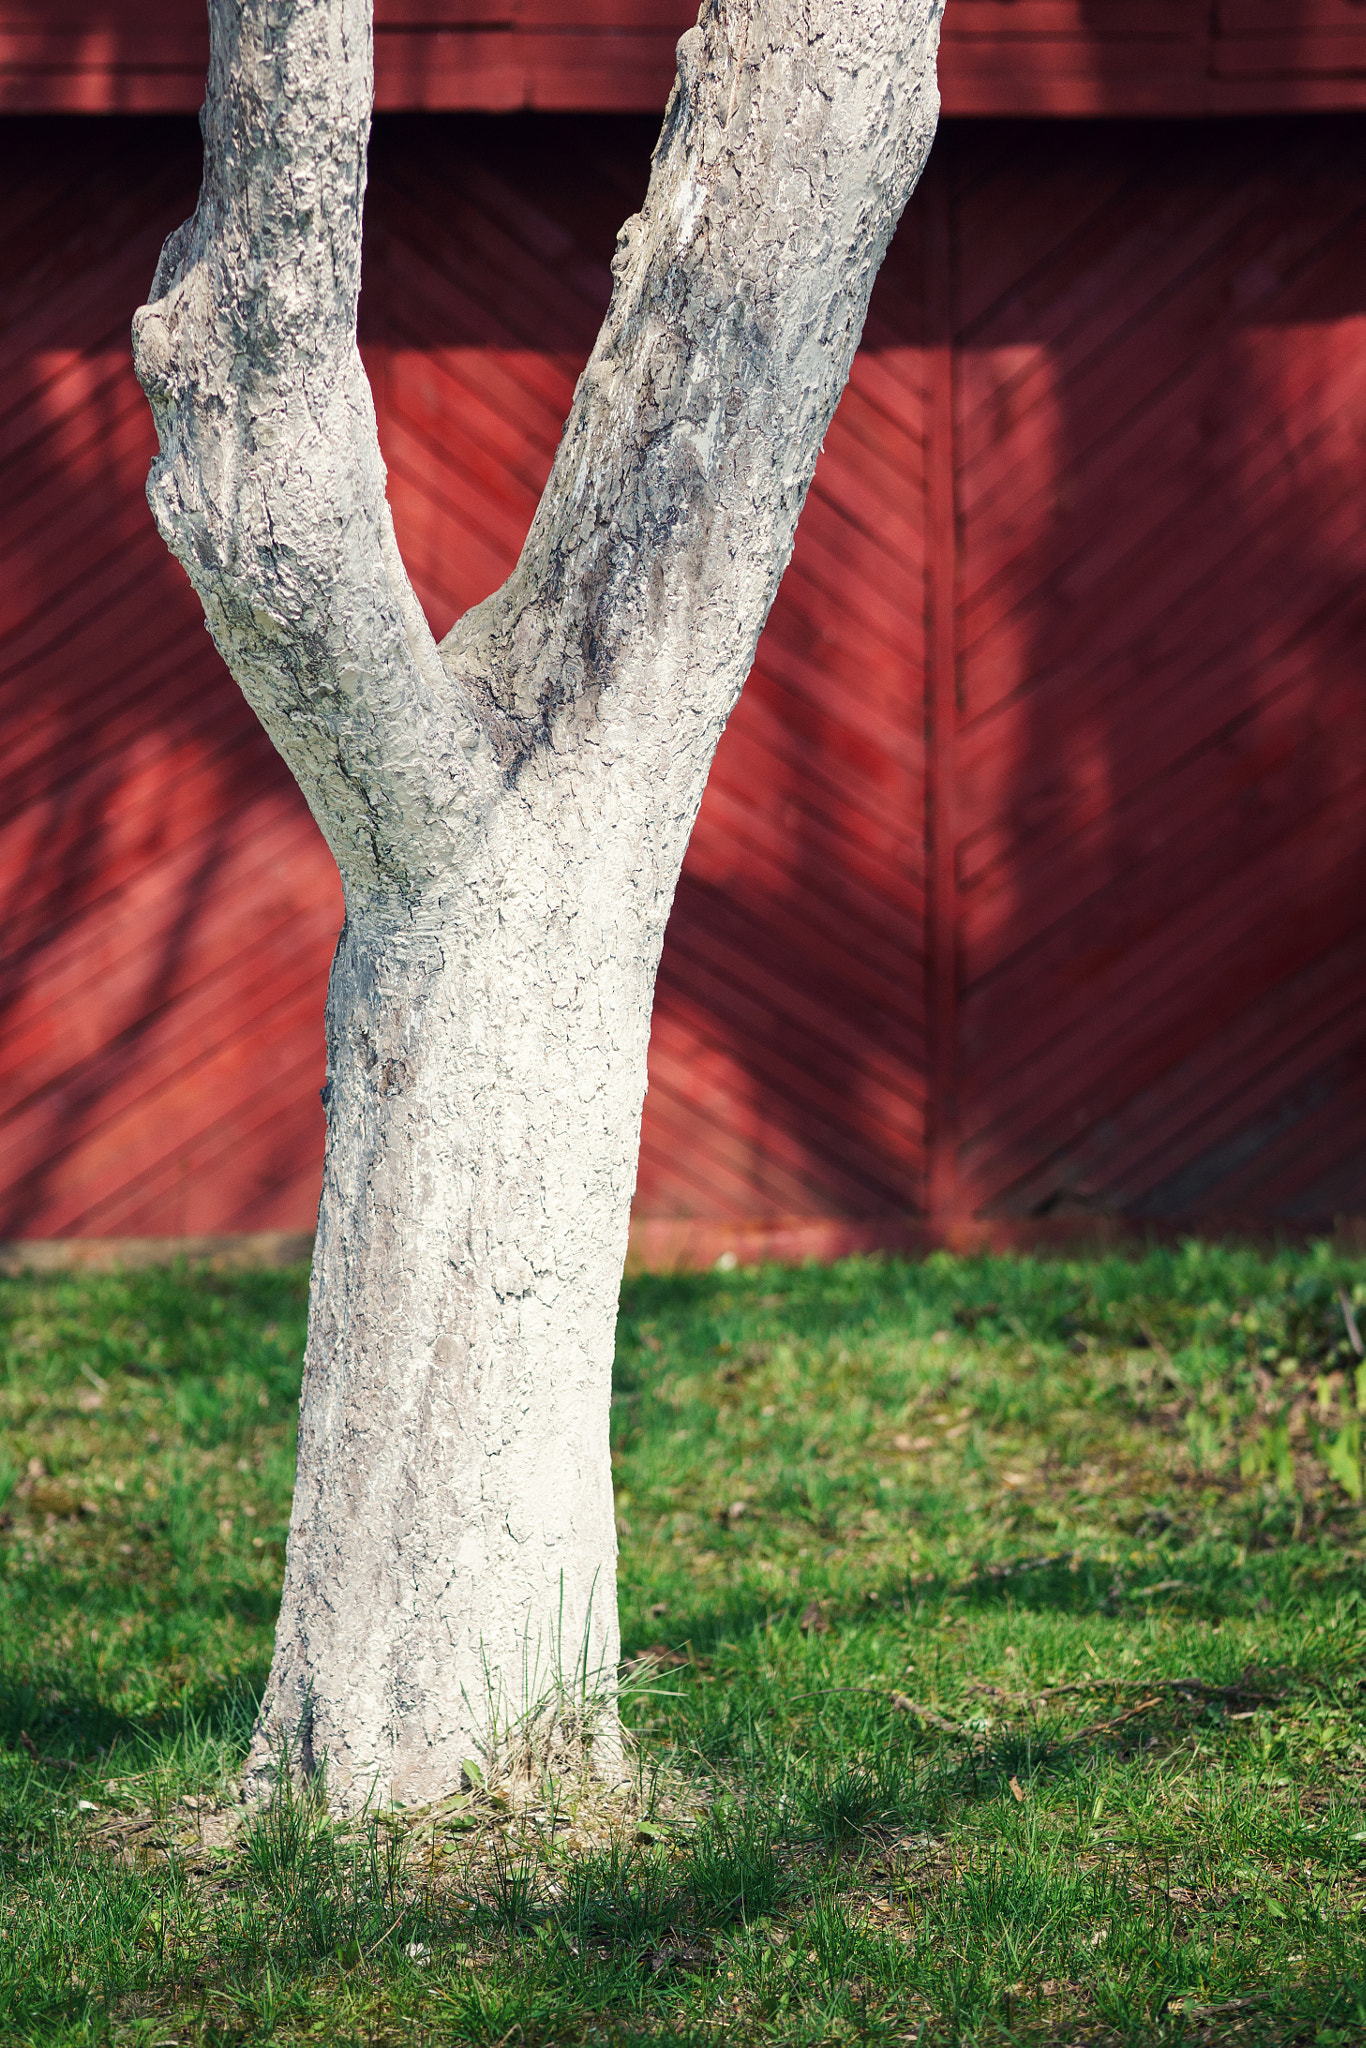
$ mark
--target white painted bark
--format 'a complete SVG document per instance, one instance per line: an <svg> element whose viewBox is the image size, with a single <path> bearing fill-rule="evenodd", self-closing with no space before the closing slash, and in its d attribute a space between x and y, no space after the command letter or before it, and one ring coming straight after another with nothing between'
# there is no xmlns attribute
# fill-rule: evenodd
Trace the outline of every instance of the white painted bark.
<svg viewBox="0 0 1366 2048"><path fill-rule="evenodd" d="M652 990L667 914L714 748L750 666L827 425L847 376L876 271L933 139L939 0L710 0L685 38L644 208L620 232L613 297L517 570L436 647L399 559L355 324L372 63L369 0L212 0L204 185L195 217L170 239L135 330L136 362L161 438L148 492L161 531L195 583L217 646L296 777L340 866L347 905L328 1001L328 1138L301 1413L298 1475L274 1661L252 1755L258 1777L283 1741L326 1772L334 1804L440 1797L491 1741L490 1715L521 1712L557 1670L610 1688L618 1652L608 1413L615 1313L634 1179ZM614 1750L610 1709L597 1754Z"/></svg>

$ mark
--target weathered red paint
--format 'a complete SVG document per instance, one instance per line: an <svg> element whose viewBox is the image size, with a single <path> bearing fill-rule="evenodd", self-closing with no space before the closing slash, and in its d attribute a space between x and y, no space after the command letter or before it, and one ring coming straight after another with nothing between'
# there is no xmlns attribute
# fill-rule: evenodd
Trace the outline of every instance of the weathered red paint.
<svg viewBox="0 0 1366 2048"><path fill-rule="evenodd" d="M678 896L659 981L637 1209L637 1250L655 1258L818 1252L1149 1222L1310 1226L1366 1211L1366 609L1358 469L1366 418L1366 175L1359 120L1302 123L950 125L888 261L751 682L723 741ZM322 987L341 909L332 867L294 790L210 649L194 599L153 532L141 492L153 435L127 362L127 317L196 185L191 123L21 123L0 131L0 722L8 801L0 821L0 1236L152 1236L309 1227L319 1178ZM402 544L437 630L508 573L606 297L615 228L640 193L650 121L381 120L373 157L363 327Z"/></svg>
<svg viewBox="0 0 1366 2048"><path fill-rule="evenodd" d="M951 114L1076 116L1278 112L1366 107L1366 22L1356 0L1083 0L948 0L940 77L945 111ZM376 102L382 110L545 110L659 111L673 80L675 40L697 19L693 0L375 0ZM208 41L200 0L0 0L0 112L194 112L201 100Z"/></svg>

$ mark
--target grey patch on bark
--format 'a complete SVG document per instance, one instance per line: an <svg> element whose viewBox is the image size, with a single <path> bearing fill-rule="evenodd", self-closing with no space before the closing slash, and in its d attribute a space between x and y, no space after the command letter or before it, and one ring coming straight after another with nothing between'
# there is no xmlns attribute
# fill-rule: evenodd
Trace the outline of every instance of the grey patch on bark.
<svg viewBox="0 0 1366 2048"><path fill-rule="evenodd" d="M517 569L436 646L399 557L355 324L371 81L369 0L212 0L203 188L194 218L169 238L135 330L135 356L161 441L148 492L160 530L195 585L214 641L295 776L340 866L347 906L328 995L327 1153L312 1285L295 1495L275 1656L248 1767L259 1788L281 1743L308 1725L308 1754L337 1806L441 1798L498 1725L535 1722L526 1655L575 1644L572 1685L598 1701L594 1755L609 1755L618 1644L608 1419L615 1313L634 1179L654 976L677 877L717 740L748 671L859 336L873 280L934 134L939 7L928 0L709 0L684 38L643 209L620 232L610 302Z"/></svg>

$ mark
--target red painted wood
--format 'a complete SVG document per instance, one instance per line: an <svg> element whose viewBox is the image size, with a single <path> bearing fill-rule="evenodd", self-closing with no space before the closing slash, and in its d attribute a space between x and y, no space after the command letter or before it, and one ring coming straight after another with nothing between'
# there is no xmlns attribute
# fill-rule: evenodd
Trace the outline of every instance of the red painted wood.
<svg viewBox="0 0 1366 2048"><path fill-rule="evenodd" d="M1366 302L1361 298L1363 178L1342 176L1355 132L1194 131L1186 144L1114 131L1072 143L1068 166L1080 189L1103 195L1080 224L1015 208L993 235L989 188L974 191L971 216L997 284L965 333L960 435L969 716L962 751L963 1171L977 1216L1025 1217L1074 1206L1140 1218L1196 1214L1305 1220L1332 1118L1318 1105L1337 1090L1343 1117L1360 1115L1341 1062L1358 1034L1349 993L1366 971L1362 641L1366 628L1357 453L1366 422ZM1051 136L1035 133L1013 157L1010 185L1062 161ZM1348 1187L1341 1160L1327 1161L1339 1201Z"/></svg>
<svg viewBox="0 0 1366 2048"><path fill-rule="evenodd" d="M130 1186L147 1167L192 1143L200 1126L219 1119L239 1103L256 1103L262 1092L256 1063L303 1056L303 1031L315 1015L313 962L285 927L248 957L227 964L179 1001L141 1019L115 1048L103 1048L92 1072L78 1063L58 1083L35 1093L8 1118L0 1147L0 1168L8 1185L33 1200L38 1184L59 1232L74 1227L93 1195ZM310 1068L320 1086L323 1068L316 1049ZM178 1118L154 1105L181 1104ZM68 1134L80 1122L80 1144L70 1144Z"/></svg>
<svg viewBox="0 0 1366 2048"><path fill-rule="evenodd" d="M306 1219L317 1196L322 978L340 914L334 874L288 779L220 668L187 583L153 533L142 487L155 439L128 364L127 325L165 236L193 202L198 159L192 127L16 125L0 133L0 470L0 718L8 794L0 840L0 1235L160 1226L177 1233L211 1212L228 1228L277 1226L283 1207ZM209 1174L200 1137L217 1124L225 1128Z"/></svg>
<svg viewBox="0 0 1366 2048"><path fill-rule="evenodd" d="M1357 107L1366 104L1366 26L1355 0L1201 0L952 0L943 25L940 65L941 96L947 113L983 115L1154 115ZM675 41L697 18L690 0L377 0L375 12L376 100L382 110L574 110L659 112L673 81ZM208 36L197 0L0 0L0 111L193 112L202 96Z"/></svg>
<svg viewBox="0 0 1366 2048"><path fill-rule="evenodd" d="M660 972L639 1180L636 1242L706 1250L1057 1232L1073 1220L1308 1224L1366 1210L1366 672L1359 458L1366 432L1366 180L1357 122L1168 127L950 126L884 271L752 679L724 737L680 886ZM341 906L329 859L292 786L212 654L191 592L152 531L141 488L153 441L123 339L162 236L194 199L193 131L114 122L0 137L0 716L9 799L0 830L0 1235L308 1228L319 1178L322 985ZM615 228L639 198L651 122L469 119L378 124L362 324L402 545L437 628L496 586L514 563L607 292ZM1094 9L1016 0L1012 34L1045 39L1082 34ZM1109 12L1107 36L1191 38L1176 2ZM487 36L582 29L548 4L476 16ZM480 1L431 0L423 23L468 29ZM959 35L991 34L999 0L960 0ZM1252 36L1262 16L1249 4L1219 18ZM1340 18L1316 0L1315 35Z"/></svg>
<svg viewBox="0 0 1366 2048"><path fill-rule="evenodd" d="M1356 706L1350 685L1325 687L1316 671L1302 669L1266 703L1195 740L1176 706L1170 729L1173 751L1182 750L1169 768L1151 757L1144 784L1111 800L1103 778L1069 804L1066 790L1054 801L1046 840L1006 838L990 876L991 896L980 887L964 891L965 917L980 953L1003 968L1037 948L1068 915L1097 915L1095 905L1137 871L1149 893L1166 866L1174 877L1193 878L1205 861L1228 863L1251 851L1259 839L1280 836L1294 817L1319 805L1348 772L1356 750L1349 723ZM1347 672L1362 630L1360 619L1335 642L1342 667ZM1345 736L1331 730L1335 712L1345 723ZM1213 728L1218 706L1212 702L1206 717Z"/></svg>
<svg viewBox="0 0 1366 2048"><path fill-rule="evenodd" d="M1097 1171L1122 1190L1130 1207L1210 1149L1236 1139L1246 1119L1247 1075L1267 1072L1283 1087L1314 1067L1321 1043L1331 1055L1339 1017L1359 1006L1360 946L1353 933L1342 942L1318 953L1305 968L1283 972L1263 995L1244 1002L1232 1019L1166 1068L1150 1085L1132 1087L1112 1117L1071 1142L1068 1155L1073 1188L1085 1197L1094 1194ZM1025 1214L1056 1194L1055 1163L1045 1147L1012 1189L1012 1203Z"/></svg>
<svg viewBox="0 0 1366 2048"><path fill-rule="evenodd" d="M152 445L146 413L115 344L165 231L192 197L192 150L178 191L150 180L152 140L125 129L97 182L113 207L130 184L157 201L92 264L88 180L53 178L46 204L0 222L16 275L0 352L16 402L0 415L13 516L0 515L0 661L22 780L0 846L7 901L6 1031L0 1041L0 1170L5 1234L307 1225L317 1177L317 1089L324 957L337 920L336 887L307 816L208 649L191 595L151 531L140 488ZM917 1202L923 1125L921 594L923 427L914 231L892 261L753 684L724 744L663 963L641 1208L667 1214L717 1201L735 1216L872 1218ZM483 127L455 152L420 131L376 146L368 220L373 250L363 319L400 535L438 622L489 590L512 566L607 290L612 242L648 163L648 123L612 138ZM277 1154L282 1131L307 1146L288 1172ZM22 222L48 222L55 255Z"/></svg>
<svg viewBox="0 0 1366 2048"><path fill-rule="evenodd" d="M1322 827L1251 871L1247 889L1265 894L1274 884L1277 868L1301 852L1298 879L1316 898L1288 930L1280 913L1239 921L1244 891L1236 882L1201 899L1195 911L1133 934L1122 952L1105 948L1077 960L1066 977L1040 975L1035 984L1042 1005L1059 995L1071 1008L1048 1036L1034 1030L1010 1034L1011 1069L998 1075L990 1063L988 1048L1001 1045L1010 1026L1004 1014L980 1019L969 1003L963 1024L970 1051L988 1055L970 1064L965 1090L982 1127L965 1133L966 1170L975 1185L977 1213L1020 1213L1009 1190L1046 1159L1049 1190L1029 1211L1043 1213L1075 1190L1070 1151L1109 1123L1109 1105L1124 1106L1206 1045L1220 1042L1259 992L1259 983L1301 973L1321 949L1358 930L1364 867L1348 827L1337 833L1328 859L1312 859L1325 835ZM1130 1193L1122 1184L1111 1191L1108 1170L1095 1169L1088 1178L1088 1200L1124 1214ZM1266 1077L1238 1074L1241 1117L1254 1127ZM1176 1134L1170 1125L1151 1134L1165 1152ZM1224 1214L1228 1204L1211 1198L1212 1211Z"/></svg>
<svg viewBox="0 0 1366 2048"><path fill-rule="evenodd" d="M950 180L935 176L926 188L925 280L927 404L925 522L927 530L925 596L927 631L926 721L929 770L926 799L928 914L925 937L926 971L928 1117L924 1205L940 1226L951 1230L961 1221L959 1003L960 998L959 909L960 776L958 766L961 696L957 554L959 522L955 451L954 247Z"/></svg>

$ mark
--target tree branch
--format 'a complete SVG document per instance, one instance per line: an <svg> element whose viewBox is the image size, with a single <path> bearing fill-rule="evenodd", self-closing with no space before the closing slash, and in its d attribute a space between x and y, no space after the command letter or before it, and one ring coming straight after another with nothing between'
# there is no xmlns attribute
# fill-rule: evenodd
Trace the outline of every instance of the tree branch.
<svg viewBox="0 0 1366 2048"><path fill-rule="evenodd" d="M371 396L356 344L363 192L372 85L370 0L209 0L211 59L204 117L205 173L196 215L169 240L133 334L137 372L154 410L161 448L147 487L159 529L196 586L215 643L303 790L349 886L409 898L450 875L492 789L492 763L480 774L478 727L448 682L395 545Z"/></svg>
<svg viewBox="0 0 1366 2048"><path fill-rule="evenodd" d="M943 0L704 0L699 26L685 34L644 207L619 234L611 305L578 389L553 470L518 565L507 585L456 625L441 647L450 671L478 684L526 737L599 722L629 729L628 747L653 762L652 737L706 762L750 667L830 419L848 376L877 269L930 149L939 107L933 67Z"/></svg>
<svg viewBox="0 0 1366 2048"><path fill-rule="evenodd" d="M137 370L154 408L162 448L148 487L158 526L194 582L217 646L305 792L350 888L408 900L448 888L466 862L491 806L527 764L594 747L597 767L667 768L685 838L716 739L748 672L827 427L848 374L878 266L928 152L938 109L932 71L941 0L705 0L699 25L685 35L644 208L620 232L611 305L576 395L549 483L513 577L435 647L395 546L371 397L356 345L361 216L372 77L369 0L209 0L212 52L205 115L205 178L195 217L169 241L134 334Z"/></svg>

